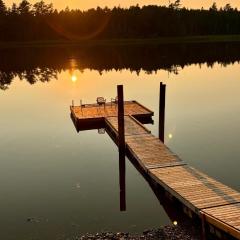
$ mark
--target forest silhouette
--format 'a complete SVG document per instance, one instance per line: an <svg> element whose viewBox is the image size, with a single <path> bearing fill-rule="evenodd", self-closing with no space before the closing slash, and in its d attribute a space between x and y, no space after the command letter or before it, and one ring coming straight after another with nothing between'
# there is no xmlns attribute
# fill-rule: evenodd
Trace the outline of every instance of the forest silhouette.
<svg viewBox="0 0 240 240"><path fill-rule="evenodd" d="M0 0L0 41L34 41L65 40L100 39L123 39L150 38L182 36L219 35L234 35L240 33L240 12L229 4L222 8L218 9L215 2L208 10L200 9L196 10L183 8L179 0L167 6L156 6L152 5L140 7L136 6L125 8L115 7L111 9L106 7L86 10L87 11L64 9L66 10L55 10L52 4L48 4L43 1L38 2L32 5L26 0L22 0L18 5L14 3L9 9L2 0Z"/></svg>

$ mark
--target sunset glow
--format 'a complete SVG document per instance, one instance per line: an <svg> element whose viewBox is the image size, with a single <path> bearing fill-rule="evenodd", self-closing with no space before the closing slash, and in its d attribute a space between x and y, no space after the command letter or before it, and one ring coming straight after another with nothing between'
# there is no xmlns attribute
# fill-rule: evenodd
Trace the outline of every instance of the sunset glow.
<svg viewBox="0 0 240 240"><path fill-rule="evenodd" d="M66 2L67 1L59 0L54 0L50 1L46 1L46 2L51 3L53 3L54 7L58 9L64 9L68 6L71 10L76 8L86 10L84 9L95 8L98 6L103 7L107 6L111 8L115 6L128 7L132 5L136 5L139 4L139 6L148 5L169 5L169 0L135 0L129 1L125 0L119 1L121 0L106 0L100 1L94 0L82 1L74 0ZM196 0L182 0L182 5L188 8L208 8L213 4L214 0L208 0L204 1ZM229 3L234 7L240 7L240 1L238 0L219 0L215 2L217 2L217 6L221 7ZM19 3L20 1L21 0L16 1L12 0L7 0L5 1L8 6L11 6L13 2ZM29 2L33 4L38 1L34 0L29 0ZM174 2L175 1L170 1L170 2Z"/></svg>

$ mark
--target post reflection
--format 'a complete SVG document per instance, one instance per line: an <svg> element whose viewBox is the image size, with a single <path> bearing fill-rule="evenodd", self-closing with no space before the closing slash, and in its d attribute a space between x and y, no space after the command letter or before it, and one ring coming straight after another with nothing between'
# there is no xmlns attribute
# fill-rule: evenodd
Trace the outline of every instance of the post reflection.
<svg viewBox="0 0 240 240"><path fill-rule="evenodd" d="M126 164L125 155L123 151L119 154L119 178L120 196L120 211L126 211Z"/></svg>

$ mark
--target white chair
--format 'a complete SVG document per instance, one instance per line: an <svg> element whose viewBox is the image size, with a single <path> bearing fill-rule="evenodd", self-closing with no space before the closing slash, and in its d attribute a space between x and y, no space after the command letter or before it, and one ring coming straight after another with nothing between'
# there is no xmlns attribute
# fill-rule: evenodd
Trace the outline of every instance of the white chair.
<svg viewBox="0 0 240 240"><path fill-rule="evenodd" d="M115 107L118 103L118 97L116 96L115 98L111 98L111 107L112 105L112 104L116 104Z"/></svg>

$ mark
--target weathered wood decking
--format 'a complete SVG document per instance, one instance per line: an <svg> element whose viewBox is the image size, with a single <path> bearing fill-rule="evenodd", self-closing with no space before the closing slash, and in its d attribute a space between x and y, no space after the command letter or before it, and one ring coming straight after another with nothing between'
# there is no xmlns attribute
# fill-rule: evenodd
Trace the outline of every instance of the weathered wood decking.
<svg viewBox="0 0 240 240"><path fill-rule="evenodd" d="M118 113L117 110L117 106L116 104L106 103L105 107L101 106L100 108L97 104L86 104L81 107L79 106L71 106L70 108L71 112L71 116L75 124L77 131L83 130L87 130L105 127L105 118L108 117L116 117ZM137 119L144 123L144 122L149 123L152 121L153 112L136 101L125 101L124 107L125 115L132 116Z"/></svg>
<svg viewBox="0 0 240 240"><path fill-rule="evenodd" d="M137 102L134 101L130 102L125 102L125 132L126 148L131 155L148 174L168 192L178 199L182 204L202 218L208 223L237 239L240 239L240 193L215 180L203 173L189 166L174 153L137 120L151 117L154 113ZM84 125L87 121L98 120L104 121L104 126L116 142L118 138L117 105L107 104L105 109L94 105L89 105L83 108L77 107L71 107L71 113L75 123Z"/></svg>
<svg viewBox="0 0 240 240"><path fill-rule="evenodd" d="M98 104L86 104L81 107L82 106L71 106L71 111L74 115L80 122L85 120L94 119L96 120L100 118L104 118L113 116L116 117L117 115L117 105L113 103L106 103L105 107L103 106L100 107ZM143 116L144 117L153 115L153 112L136 101L125 101L124 103L124 107L125 115L130 115L134 117L139 117Z"/></svg>

